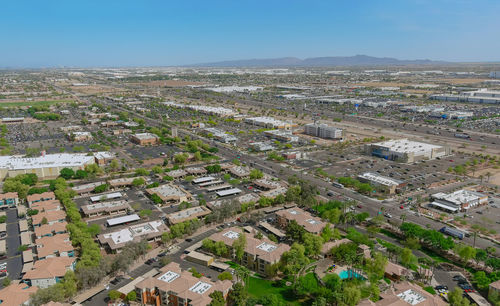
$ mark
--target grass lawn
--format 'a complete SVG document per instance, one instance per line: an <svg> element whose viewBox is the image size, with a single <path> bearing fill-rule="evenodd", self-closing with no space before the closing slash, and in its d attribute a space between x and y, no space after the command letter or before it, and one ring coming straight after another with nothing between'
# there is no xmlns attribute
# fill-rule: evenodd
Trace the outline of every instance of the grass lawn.
<svg viewBox="0 0 500 306"><path fill-rule="evenodd" d="M301 305L301 302L297 301L292 291L291 287L282 286L282 287L277 286L273 286L273 282L268 280L254 277L249 277L248 291L249 295L256 298L259 298L263 296L273 294L277 296L284 301L292 305Z"/></svg>
<svg viewBox="0 0 500 306"><path fill-rule="evenodd" d="M68 103L75 102L72 100L47 100L45 101L30 101L10 102L0 102L0 107L12 107L31 106L49 106L54 104L63 103Z"/></svg>

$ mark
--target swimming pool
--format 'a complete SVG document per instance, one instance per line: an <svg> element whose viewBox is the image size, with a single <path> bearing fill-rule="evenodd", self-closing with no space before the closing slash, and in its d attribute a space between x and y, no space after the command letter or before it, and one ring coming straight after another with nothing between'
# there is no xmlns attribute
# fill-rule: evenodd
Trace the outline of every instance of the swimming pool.
<svg viewBox="0 0 500 306"><path fill-rule="evenodd" d="M351 270L344 270L339 273L339 277L342 279L356 278L360 279L364 279L365 278L361 275Z"/></svg>

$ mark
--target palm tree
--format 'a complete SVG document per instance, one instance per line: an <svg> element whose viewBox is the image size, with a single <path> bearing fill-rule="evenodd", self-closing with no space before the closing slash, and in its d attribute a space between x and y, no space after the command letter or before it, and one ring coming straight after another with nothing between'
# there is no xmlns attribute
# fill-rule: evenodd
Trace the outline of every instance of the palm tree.
<svg viewBox="0 0 500 306"><path fill-rule="evenodd" d="M487 178L487 182L489 182L491 176L491 172L487 172L486 174Z"/></svg>

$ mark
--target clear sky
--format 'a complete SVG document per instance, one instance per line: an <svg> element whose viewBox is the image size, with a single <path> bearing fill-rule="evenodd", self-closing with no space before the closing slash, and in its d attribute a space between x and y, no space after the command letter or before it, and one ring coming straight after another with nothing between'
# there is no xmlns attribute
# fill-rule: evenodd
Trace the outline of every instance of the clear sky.
<svg viewBox="0 0 500 306"><path fill-rule="evenodd" d="M425 59L459 61L500 61L500 0L308 0L231 0L221 1L199 0L118 0L31 0L3 0L0 5L0 67L123 66L146 66L177 65L239 59L286 57L348 56L357 54L404 59Z"/></svg>

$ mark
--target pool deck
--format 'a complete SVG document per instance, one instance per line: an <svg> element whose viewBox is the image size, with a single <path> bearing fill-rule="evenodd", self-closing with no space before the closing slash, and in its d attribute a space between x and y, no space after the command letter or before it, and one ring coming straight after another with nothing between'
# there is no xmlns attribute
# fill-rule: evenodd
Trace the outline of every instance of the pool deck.
<svg viewBox="0 0 500 306"><path fill-rule="evenodd" d="M340 265L337 265L331 259L323 259L319 261L318 260L315 270L316 275L321 279L328 274L334 273L340 276L341 271L346 270L348 270L348 267ZM333 265L335 264L335 268L330 272L326 270Z"/></svg>

